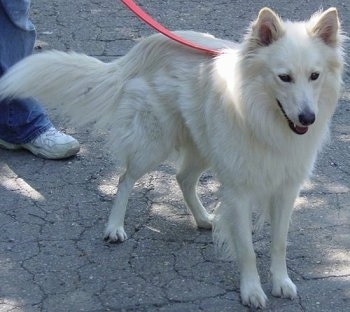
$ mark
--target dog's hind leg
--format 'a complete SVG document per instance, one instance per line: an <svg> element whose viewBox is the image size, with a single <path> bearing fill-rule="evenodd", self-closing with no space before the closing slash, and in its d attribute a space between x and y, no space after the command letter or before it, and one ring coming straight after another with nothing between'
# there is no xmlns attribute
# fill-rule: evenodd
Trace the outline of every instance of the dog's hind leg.
<svg viewBox="0 0 350 312"><path fill-rule="evenodd" d="M210 229L212 228L212 221L213 217L206 210L203 206L198 197L196 191L196 186L201 173L207 168L206 162L202 159L197 150L194 146L188 146L182 149L180 162L178 170L176 177L179 185L183 194L185 202L187 206L193 215L197 225L199 228Z"/></svg>
<svg viewBox="0 0 350 312"><path fill-rule="evenodd" d="M119 147L120 151L126 156L124 161L126 169L125 173L121 176L115 200L109 217L104 236L105 240L111 242L121 242L128 239L124 229L124 219L129 196L136 181L148 172L152 170L163 161L166 159L173 145L172 137L163 135L162 124L158 123L156 118L149 112L145 111L141 108L137 111L130 110L128 118L127 126L125 126L125 139Z"/></svg>
<svg viewBox="0 0 350 312"><path fill-rule="evenodd" d="M127 235L124 229L124 220L129 196L136 181L136 179L132 178L130 174L129 175L127 170L119 179L119 184L117 192L109 218L107 226L105 230L104 239L109 242L122 242L127 239Z"/></svg>
<svg viewBox="0 0 350 312"><path fill-rule="evenodd" d="M138 145L135 139L137 147L130 149L135 152L129 154L125 173L120 178L119 184L115 200L109 217L104 236L104 239L109 242L122 242L127 239L127 236L124 229L124 220L129 196L136 181L142 177L143 175L152 170L159 164L166 159L169 153L169 147L161 140L158 142L152 141L146 142L147 138L144 138L144 144L140 143Z"/></svg>

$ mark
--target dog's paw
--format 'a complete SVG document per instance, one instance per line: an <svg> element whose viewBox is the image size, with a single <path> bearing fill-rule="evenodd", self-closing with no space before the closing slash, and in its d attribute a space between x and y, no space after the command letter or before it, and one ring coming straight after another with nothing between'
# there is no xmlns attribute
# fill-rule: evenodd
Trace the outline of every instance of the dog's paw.
<svg viewBox="0 0 350 312"><path fill-rule="evenodd" d="M260 285L261 284L252 283L248 283L250 284L241 285L241 296L242 304L254 308L264 308L266 305L267 297L264 292Z"/></svg>
<svg viewBox="0 0 350 312"><path fill-rule="evenodd" d="M294 283L293 283L289 277L287 277L283 279L277 279L273 281L273 284L272 295L276 297L287 298L293 299L297 297L297 288Z"/></svg>
<svg viewBox="0 0 350 312"><path fill-rule="evenodd" d="M212 225L214 217L214 215L212 214L208 214L204 217L206 218L200 218L202 219L197 218L196 221L197 227L201 229L208 229L208 230L212 229Z"/></svg>
<svg viewBox="0 0 350 312"><path fill-rule="evenodd" d="M104 240L110 243L114 243L121 242L125 241L127 239L127 235L125 231L124 230L123 226L117 227L111 226L107 226L107 227L104 234Z"/></svg>

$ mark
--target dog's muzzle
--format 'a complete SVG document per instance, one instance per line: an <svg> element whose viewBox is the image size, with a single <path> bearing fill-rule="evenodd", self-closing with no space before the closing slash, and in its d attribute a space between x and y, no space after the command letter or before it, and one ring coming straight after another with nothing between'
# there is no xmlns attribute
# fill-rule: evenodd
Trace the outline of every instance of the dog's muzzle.
<svg viewBox="0 0 350 312"><path fill-rule="evenodd" d="M291 121L284 110L282 104L277 98L277 102L280 109L283 115L286 119L291 130L295 133L299 135L301 135L305 134L308 130L309 126L314 123L315 119L315 114L309 111L303 112L304 113L299 115L299 120L302 125L303 123L303 126L296 125L295 123Z"/></svg>

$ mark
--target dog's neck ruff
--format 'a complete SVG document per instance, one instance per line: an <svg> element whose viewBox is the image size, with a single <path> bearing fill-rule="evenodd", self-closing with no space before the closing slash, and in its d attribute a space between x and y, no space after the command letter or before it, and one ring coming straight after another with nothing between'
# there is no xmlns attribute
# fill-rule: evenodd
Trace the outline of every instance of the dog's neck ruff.
<svg viewBox="0 0 350 312"><path fill-rule="evenodd" d="M164 35L173 40L181 44L196 50L199 52L207 54L211 56L215 56L219 55L222 51L210 49L196 44L186 40L178 36L157 22L149 15L145 12L131 0L121 0L123 4L127 6L134 14L153 28Z"/></svg>

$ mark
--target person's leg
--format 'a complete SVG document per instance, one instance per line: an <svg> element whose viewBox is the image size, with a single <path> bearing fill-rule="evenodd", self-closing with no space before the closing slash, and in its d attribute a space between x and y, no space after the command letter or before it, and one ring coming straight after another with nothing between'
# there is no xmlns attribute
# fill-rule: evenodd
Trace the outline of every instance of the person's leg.
<svg viewBox="0 0 350 312"><path fill-rule="evenodd" d="M34 27L28 19L29 1L3 1L3 5L0 4L0 39L0 77L4 74L8 68L26 56L31 55L34 45L36 36ZM49 129L52 125L47 115L40 104L33 99L26 99L22 100L2 101L0 104L0 139L10 143L19 144L27 143L34 139L42 133Z"/></svg>
<svg viewBox="0 0 350 312"><path fill-rule="evenodd" d="M0 139L12 144L16 144L16 145L28 143L36 138L41 134L48 130L52 125L46 114L35 100L31 99L19 100L15 99L10 101L2 101L0 104Z"/></svg>
<svg viewBox="0 0 350 312"><path fill-rule="evenodd" d="M0 146L6 148L11 149L26 148L36 155L46 158L64 158L75 154L79 149L79 143L73 138L59 132L54 128L45 111L39 103L34 99L15 99L0 101ZM34 46L36 34L34 27L28 17L29 7L30 1L26 0L21 1L3 0L0 3L0 76L4 74L11 66L25 57L31 54Z"/></svg>

